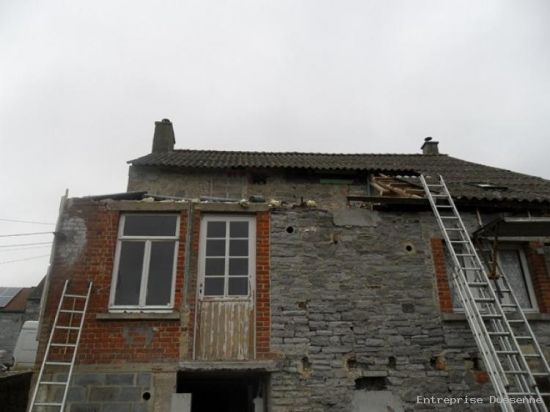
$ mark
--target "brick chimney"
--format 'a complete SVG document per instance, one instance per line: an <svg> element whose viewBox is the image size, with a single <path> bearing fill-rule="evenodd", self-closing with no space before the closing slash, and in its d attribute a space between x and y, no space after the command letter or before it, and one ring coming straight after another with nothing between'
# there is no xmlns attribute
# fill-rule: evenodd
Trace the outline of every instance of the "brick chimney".
<svg viewBox="0 0 550 412"><path fill-rule="evenodd" d="M427 137L424 139L424 143L421 148L421 149L424 155L437 155L439 154L438 143L440 143L436 141L432 141L432 137Z"/></svg>
<svg viewBox="0 0 550 412"><path fill-rule="evenodd" d="M154 153L174 151L175 137L172 122L168 119L164 119L161 121L155 121L155 129L153 141L152 152Z"/></svg>

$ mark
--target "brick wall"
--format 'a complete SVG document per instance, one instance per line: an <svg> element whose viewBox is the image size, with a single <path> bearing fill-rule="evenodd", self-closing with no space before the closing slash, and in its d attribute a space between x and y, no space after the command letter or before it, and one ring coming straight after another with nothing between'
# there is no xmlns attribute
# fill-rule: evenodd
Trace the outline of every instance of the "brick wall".
<svg viewBox="0 0 550 412"><path fill-rule="evenodd" d="M526 253L527 259L529 264L529 268L540 313L550 313L550 279L545 257L541 251L543 250L543 244L539 242L530 242L527 248Z"/></svg>
<svg viewBox="0 0 550 412"><path fill-rule="evenodd" d="M71 279L70 291L84 295L89 280L94 283L77 358L77 363L89 363L160 362L175 361L179 359L180 324L178 320L100 320L95 316L108 313L108 305L120 212L106 209L105 203L81 200L72 200L64 214L58 247L55 255L51 280L45 312L45 326L41 331L39 353L37 361L41 361L65 280ZM175 298L175 308L180 308L183 283L183 271L185 251L186 212L182 212L176 277Z"/></svg>
<svg viewBox="0 0 550 412"><path fill-rule="evenodd" d="M434 268L435 277L436 277L437 294L441 311L445 313L453 313L453 307L452 298L447 271L445 257L445 247L442 239L433 237L431 240L432 257Z"/></svg>

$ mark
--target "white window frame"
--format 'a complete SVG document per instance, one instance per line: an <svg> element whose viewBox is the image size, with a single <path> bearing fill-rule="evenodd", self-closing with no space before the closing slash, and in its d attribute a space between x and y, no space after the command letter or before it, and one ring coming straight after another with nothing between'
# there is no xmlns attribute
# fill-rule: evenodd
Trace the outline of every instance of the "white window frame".
<svg viewBox="0 0 550 412"><path fill-rule="evenodd" d="M497 260L498 264L502 269L501 260L498 254L498 251L503 250L514 250L518 251L521 267L526 285L527 292L532 304L532 308L522 308L523 312L534 313L539 312L539 309L528 262L526 256L525 251L521 244L517 243L500 243L497 250ZM455 285L450 277L449 280L451 291L451 298L454 312L461 313L465 312L459 297L458 292L454 292ZM509 294L504 293L503 295L509 297ZM461 306L457 305L458 302Z"/></svg>
<svg viewBox="0 0 550 412"><path fill-rule="evenodd" d="M533 285L529 265L526 256L525 251L521 244L513 243L509 244L503 244L499 245L497 253L497 260L500 267L502 268L501 259L498 255L498 250L514 250L518 252L520 261L521 268L524 276L524 280L529 298L532 304L532 308L521 308L525 312L539 312L537 300Z"/></svg>
<svg viewBox="0 0 550 412"><path fill-rule="evenodd" d="M201 220L199 246L199 253L198 272L199 282L198 295L203 300L228 300L235 301L250 300L253 296L255 289L256 267L256 217L248 215L225 215L209 214L203 216ZM248 295L228 295L228 281L230 277L228 273L229 245L229 233L226 229L226 242L224 284L224 295L205 295L205 274L206 252L207 228L208 222L238 222L242 222L245 221L249 223L248 272Z"/></svg>
<svg viewBox="0 0 550 412"><path fill-rule="evenodd" d="M172 311L174 307L175 288L179 243L180 221L180 216L175 214L169 214L176 217L175 236L128 236L123 234L126 220L126 216L143 216L168 215L159 213L133 213L121 215L119 223L118 232L117 243L113 268L111 288L109 302L109 311L114 313L119 312L144 312L142 311L163 313ZM163 240L170 240L174 241L174 254L172 272L172 279L170 301L168 305L146 305L146 296L149 277L149 271L151 252L151 245L153 241L161 241ZM121 250L123 241L145 241L143 262L140 286L139 305L115 305L116 288L117 284Z"/></svg>

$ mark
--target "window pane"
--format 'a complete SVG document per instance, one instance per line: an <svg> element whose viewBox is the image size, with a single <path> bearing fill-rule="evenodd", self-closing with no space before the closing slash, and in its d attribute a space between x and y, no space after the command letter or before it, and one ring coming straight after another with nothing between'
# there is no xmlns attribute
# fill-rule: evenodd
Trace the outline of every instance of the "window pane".
<svg viewBox="0 0 550 412"><path fill-rule="evenodd" d="M230 222L230 237L247 238L248 236L248 227L249 223L247 222Z"/></svg>
<svg viewBox="0 0 550 412"><path fill-rule="evenodd" d="M205 287L204 294L209 296L216 295L223 295L224 293L224 278L206 278L205 281Z"/></svg>
<svg viewBox="0 0 550 412"><path fill-rule="evenodd" d="M533 308L527 287L525 276L519 250L510 249L512 250L502 250L498 251L498 255L502 269L510 286L514 293L522 308Z"/></svg>
<svg viewBox="0 0 550 412"><path fill-rule="evenodd" d="M176 234L177 215L133 215L129 214L125 216L125 221L123 235L126 236L175 236Z"/></svg>
<svg viewBox="0 0 550 412"><path fill-rule="evenodd" d="M115 305L138 305L139 301L140 288L143 264L144 250L145 242L122 242L121 246L117 279L117 284L115 294Z"/></svg>
<svg viewBox="0 0 550 412"><path fill-rule="evenodd" d="M230 243L230 250L229 252L230 256L248 256L248 243L249 243L248 239L244 240L231 240Z"/></svg>
<svg viewBox="0 0 550 412"><path fill-rule="evenodd" d="M146 300L146 305L169 305L171 298L175 243L174 241L164 241L160 242L151 242L151 251Z"/></svg>
<svg viewBox="0 0 550 412"><path fill-rule="evenodd" d="M226 233L226 222L217 222L209 221L211 222L207 222L207 237L225 237Z"/></svg>
<svg viewBox="0 0 550 412"><path fill-rule="evenodd" d="M233 258L229 259L229 275L248 275L248 259L246 258Z"/></svg>
<svg viewBox="0 0 550 412"><path fill-rule="evenodd" d="M223 258L207 258L205 264L205 275L208 276L223 276L224 274L225 263L225 259Z"/></svg>
<svg viewBox="0 0 550 412"><path fill-rule="evenodd" d="M208 239L206 243L206 256L225 256L225 241L224 239L218 240L214 240Z"/></svg>
<svg viewBox="0 0 550 412"><path fill-rule="evenodd" d="M228 294L231 295L248 295L248 278L231 278L229 279L228 290Z"/></svg>

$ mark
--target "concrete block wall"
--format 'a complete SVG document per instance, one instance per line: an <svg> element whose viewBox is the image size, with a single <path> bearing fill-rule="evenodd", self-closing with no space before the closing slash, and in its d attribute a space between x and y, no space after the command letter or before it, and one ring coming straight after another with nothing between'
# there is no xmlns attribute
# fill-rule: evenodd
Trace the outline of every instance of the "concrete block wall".
<svg viewBox="0 0 550 412"><path fill-rule="evenodd" d="M144 412L153 410L153 406L155 393L152 376L150 372L123 371L111 373L97 372L77 372L73 375L72 384L68 392L66 411L72 412ZM61 381L62 376L56 378Z"/></svg>

